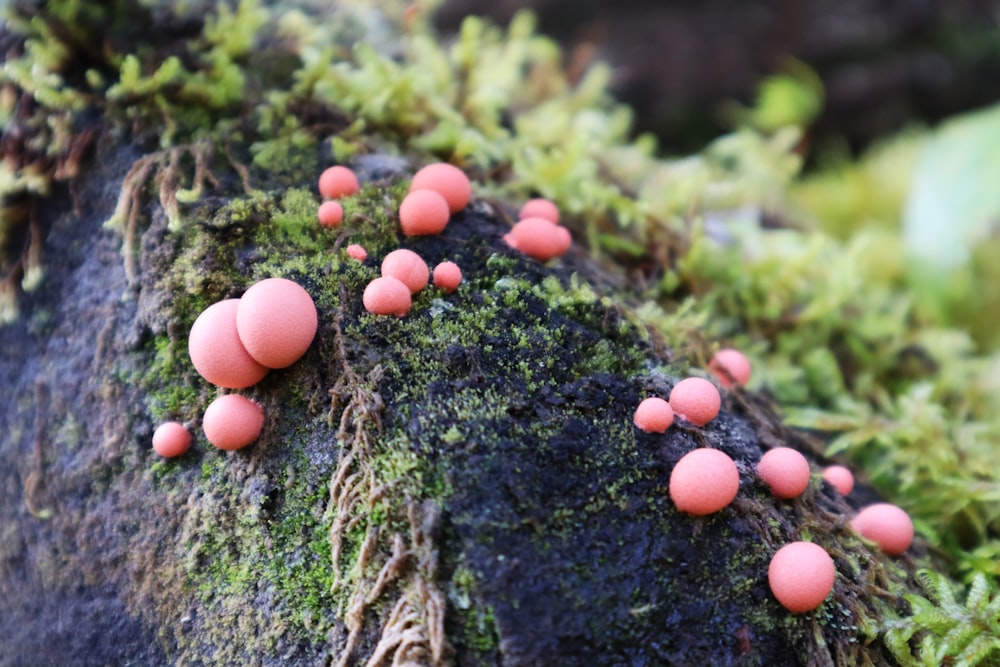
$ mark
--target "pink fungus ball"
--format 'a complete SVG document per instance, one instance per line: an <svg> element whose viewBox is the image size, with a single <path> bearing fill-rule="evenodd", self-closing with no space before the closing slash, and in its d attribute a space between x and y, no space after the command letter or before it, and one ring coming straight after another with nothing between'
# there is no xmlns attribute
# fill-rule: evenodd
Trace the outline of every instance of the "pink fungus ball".
<svg viewBox="0 0 1000 667"><path fill-rule="evenodd" d="M195 368L201 376L214 385L232 389L249 387L262 379L269 370L251 356L240 339L237 327L237 315L240 299L228 299L216 303L205 309L194 322L189 335L188 345L189 355Z"/></svg>
<svg viewBox="0 0 1000 667"><path fill-rule="evenodd" d="M170 421L159 425L154 432L152 439L152 446L155 452L165 458L173 458L184 454L190 448L191 437L190 433L180 422Z"/></svg>
<svg viewBox="0 0 1000 667"><path fill-rule="evenodd" d="M717 416L721 406L721 397L715 386L710 382L702 378L692 377L680 381L672 390L669 397L669 401L674 413L691 423L702 427Z"/></svg>
<svg viewBox="0 0 1000 667"><path fill-rule="evenodd" d="M735 463L729 456L717 449L701 448L692 451L682 457L675 465L669 480L669 493L678 510L694 515L707 515L723 509L735 498L739 488L739 474Z"/></svg>
<svg viewBox="0 0 1000 667"><path fill-rule="evenodd" d="M541 218L549 221L558 224L560 220L560 212L556 205L552 202L543 198L536 198L528 201L523 205L519 212L519 219L532 218Z"/></svg>
<svg viewBox="0 0 1000 667"><path fill-rule="evenodd" d="M911 545L914 537L914 529L912 521L906 512L897 506L887 503L878 503L863 508L851 522L851 527L867 539L877 543L883 552L890 555L900 555Z"/></svg>
<svg viewBox="0 0 1000 667"><path fill-rule="evenodd" d="M429 270L423 259L414 251L407 249L398 249L389 253L383 260L381 267L381 275L396 278L407 286L411 294L417 293L428 284L430 276Z"/></svg>
<svg viewBox="0 0 1000 667"><path fill-rule="evenodd" d="M399 317L405 316L410 310L412 303L411 293L408 287L398 279L390 276L384 276L371 281L366 287L363 294L363 304L368 312L378 315L395 315Z"/></svg>
<svg viewBox="0 0 1000 667"><path fill-rule="evenodd" d="M358 244L351 244L346 247L345 251L348 256L359 261L364 261L367 257L367 252L364 247Z"/></svg>
<svg viewBox="0 0 1000 667"><path fill-rule="evenodd" d="M254 442L260 435L264 421L264 412L260 405L240 395L229 394L218 397L207 407L203 417L202 424L205 435L210 443L222 450L238 450Z"/></svg>
<svg viewBox="0 0 1000 667"><path fill-rule="evenodd" d="M323 171L319 179L318 185L320 193L325 199L335 199L356 193L360 190L359 182L353 171L343 166L332 166Z"/></svg>
<svg viewBox="0 0 1000 667"><path fill-rule="evenodd" d="M321 226L329 228L333 228L339 226L343 220L344 216L344 211L342 205L336 201L326 201L321 204L316 215Z"/></svg>
<svg viewBox="0 0 1000 667"><path fill-rule="evenodd" d="M542 218L524 218L514 225L504 239L510 246L539 261L545 261L564 254L570 247L572 240L567 229Z"/></svg>
<svg viewBox="0 0 1000 667"><path fill-rule="evenodd" d="M835 578L835 567L832 559L825 549L813 543L800 541L788 544L779 549L772 558L768 570L768 582L773 595L785 608L794 613L802 613L810 611L820 606L832 590Z"/></svg>
<svg viewBox="0 0 1000 667"><path fill-rule="evenodd" d="M447 202L441 194L435 191L427 189L413 190L404 197L399 209L400 226L405 235L410 236L440 234L447 226L450 216Z"/></svg>
<svg viewBox="0 0 1000 667"><path fill-rule="evenodd" d="M763 455L757 465L757 473L770 488L774 496L784 499L789 499L797 497L803 493L809 484L811 473L808 461L799 451L786 447L779 447L770 450Z"/></svg>
<svg viewBox="0 0 1000 667"><path fill-rule="evenodd" d="M848 468L840 465L831 465L824 469L823 474L824 480L831 484L841 494L846 496L853 490L854 484L854 476Z"/></svg>
<svg viewBox="0 0 1000 667"><path fill-rule="evenodd" d="M646 432L655 433L663 433L669 428L673 421L673 411L668 402L658 397L649 397L640 402L634 414L633 421L638 428Z"/></svg>
<svg viewBox="0 0 1000 667"><path fill-rule="evenodd" d="M240 301L237 317L237 328L240 338L250 355L261 364L269 368L284 368L293 364L304 354L314 339L318 325L318 314L312 298L305 289L291 280L280 278L270 278L259 281L247 289Z"/></svg>
<svg viewBox="0 0 1000 667"><path fill-rule="evenodd" d="M713 372L723 386L730 389L734 384L746 385L751 375L751 366L749 361L743 353L734 349L722 349L715 354L709 364L709 370Z"/></svg>
<svg viewBox="0 0 1000 667"><path fill-rule="evenodd" d="M450 213L454 214L460 211L467 205L471 198L471 183L465 173L455 166L445 163L433 163L422 168L414 175L410 188L411 192L422 189L426 189L438 192L446 201Z"/></svg>
<svg viewBox="0 0 1000 667"><path fill-rule="evenodd" d="M452 293L457 289L462 280L462 273L460 267L456 264L449 261L439 263L434 269L433 274L433 282L436 287L446 293Z"/></svg>

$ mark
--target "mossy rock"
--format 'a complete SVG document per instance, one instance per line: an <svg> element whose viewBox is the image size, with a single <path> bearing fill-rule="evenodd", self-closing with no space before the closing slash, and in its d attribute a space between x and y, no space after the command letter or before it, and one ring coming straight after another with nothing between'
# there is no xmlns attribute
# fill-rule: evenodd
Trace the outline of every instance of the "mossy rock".
<svg viewBox="0 0 1000 667"><path fill-rule="evenodd" d="M137 158L131 148L101 147L77 192L86 203L82 217L67 216L68 196L48 202L54 250L63 258L28 304L34 315L1 329L3 381L3 513L3 664L181 664L403 664L510 665L887 664L874 632L881 610L908 589L909 557L892 563L869 550L845 526L851 507L816 476L802 499L776 502L752 471L763 451L780 443L801 448L818 466L817 447L806 435L785 429L761 399L742 391L726 394L723 413L703 429L677 424L664 435L644 434L630 423L635 404L647 394L664 394L691 369L659 347L612 289L615 280L580 248L546 266L517 253L502 242L511 210L479 199L454 217L441 237L404 238L394 217L409 171L372 171L361 193L346 201L347 221L336 231L316 225L314 174L301 173L299 188L220 196L181 208L182 227L172 232L159 204L147 205L131 278L124 269L118 235L101 227L118 199L114 188ZM267 422L261 439L242 452L220 453L200 436L199 417L218 391L197 376L186 355L186 333L202 308L271 275L295 279L311 293L320 313L319 333L305 357L244 392L266 408ZM466 278L454 295L423 289L405 319L366 314L360 295L386 253L399 245L417 251L430 264L455 260ZM838 573L834 594L814 613L797 616L784 611L767 590L766 569L772 552L794 538L816 540L834 555ZM668 474L681 454L701 446L717 447L734 457L741 472L740 496L728 509L701 519L678 513L667 495ZM167 418L184 420L198 436L192 452L176 460L161 461L148 446L153 426ZM341 250L348 241L365 244L370 258L358 263Z"/></svg>
<svg viewBox="0 0 1000 667"><path fill-rule="evenodd" d="M852 510L877 496L862 485L846 501L820 480L822 437L786 428L764 394L726 391L722 414L702 429L679 423L660 436L637 431L631 415L641 397L666 394L709 351L686 322L678 332L639 314L639 291L629 286L638 265L676 255L687 240L603 173L590 145L620 142L627 114L605 105L595 77L570 93L536 80L558 118L580 131L570 154L508 133L508 124L551 142L545 113L508 123L488 95L461 114L447 108L428 82L361 48L363 67L324 81L314 55L286 52L274 26L257 35L261 4L244 0L235 11L221 5L204 26L171 3L118 3L141 18L167 21L156 42L137 45L132 29L115 22L107 50L96 48L89 30L67 29L67 15L100 24L106 11L96 4L61 2L30 27L35 50L51 36L54 55L31 51L52 73L31 90L24 57L3 72L25 114L8 117L18 172L3 183L0 234L4 287L20 282L19 316L0 328L0 453L7 462L0 479L0 664L392 665L871 665L893 664L883 639L928 552L921 541L902 559L880 556L846 526ZM313 296L321 319L315 341L302 359L244 391L267 412L263 436L244 451L221 453L201 437L200 416L219 391L198 377L187 356L187 333L202 308L276 275L297 281ZM414 170L447 149L467 151L477 195L440 236L408 238L400 234L396 213ZM389 250L410 247L432 265L449 259L461 265L465 281L453 295L424 288L406 318L371 316L360 297ZM566 255L545 265L513 251L502 239L531 174L553 173L552 191L561 198L578 244ZM785 543L799 538L823 544L837 563L836 589L816 612L790 615L770 594L765 576L770 556ZM718 447L736 460L742 483L735 503L700 519L677 512L668 495L668 475L681 455L697 447ZM554 57L521 18L505 37L471 20L455 52L465 65L546 72ZM783 444L803 450L817 473L801 499L777 502L753 473L762 452ZM333 161L348 162L362 176L363 191L345 201L346 222L334 231L316 224L318 168ZM165 419L180 419L197 435L191 453L164 461L149 448L154 427ZM362 74L369 70L401 86L417 103L381 117L369 106ZM778 158L767 178L783 179L795 158L744 136L763 155ZM444 61L419 34L413 48L439 66ZM361 243L370 253L363 263L346 257L347 243ZM479 42L510 59L479 63ZM308 22L301 13L282 25L291 34ZM665 197L689 206L683 187ZM338 103L336 83L357 95ZM40 157L47 138L66 140ZM622 155L649 155L641 145Z"/></svg>

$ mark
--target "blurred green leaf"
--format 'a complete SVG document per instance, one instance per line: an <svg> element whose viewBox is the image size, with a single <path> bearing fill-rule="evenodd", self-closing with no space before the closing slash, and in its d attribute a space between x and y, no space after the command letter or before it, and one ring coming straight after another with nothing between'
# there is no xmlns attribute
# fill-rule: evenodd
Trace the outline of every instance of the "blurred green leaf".
<svg viewBox="0 0 1000 667"><path fill-rule="evenodd" d="M904 212L904 231L907 251L932 271L942 273L963 265L969 258L971 249L995 233L1000 225L1000 188L996 187L1000 170L1000 104L986 109L957 117L945 123L929 137L918 160Z"/></svg>

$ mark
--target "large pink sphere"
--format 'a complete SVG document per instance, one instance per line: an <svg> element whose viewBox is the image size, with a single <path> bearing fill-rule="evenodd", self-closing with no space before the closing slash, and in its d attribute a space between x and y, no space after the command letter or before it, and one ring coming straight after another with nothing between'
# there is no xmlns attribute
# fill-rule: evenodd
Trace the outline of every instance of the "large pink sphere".
<svg viewBox="0 0 1000 667"><path fill-rule="evenodd" d="M180 423L175 421L168 421L159 425L154 432L152 439L152 445L155 452L165 458L171 458L179 456L187 452L190 446L191 440L190 432Z"/></svg>
<svg viewBox="0 0 1000 667"><path fill-rule="evenodd" d="M668 402L658 397L649 397L640 402L634 413L633 422L641 430L652 433L663 433L673 424L673 411Z"/></svg>
<svg viewBox="0 0 1000 667"><path fill-rule="evenodd" d="M832 558L821 546L809 542L793 542L779 549L772 558L768 571L768 583L776 599L788 610L797 613L807 612L819 607L832 590L835 578L835 568Z"/></svg>
<svg viewBox="0 0 1000 667"><path fill-rule="evenodd" d="M715 386L706 379L695 377L683 379L675 385L670 394L669 401L675 414L698 426L703 426L717 416L721 406L721 397Z"/></svg>
<svg viewBox="0 0 1000 667"><path fill-rule="evenodd" d="M218 386L232 389L249 387L262 379L269 370L251 356L240 339L237 329L237 313L240 303L240 299L228 299L211 305L198 316L191 329L188 342L189 355L196 370L208 381Z"/></svg>
<svg viewBox="0 0 1000 667"><path fill-rule="evenodd" d="M243 448L255 441L261 433L264 421L264 413L260 405L240 395L228 394L217 398L206 409L202 422L204 433L209 442L220 449L227 450L235 450Z"/></svg>
<svg viewBox="0 0 1000 667"><path fill-rule="evenodd" d="M884 553L891 555L899 555L906 551L912 543L914 536L914 529L912 521L907 513L897 506L887 503L877 503L863 508L851 522L851 526L864 537L878 544Z"/></svg>
<svg viewBox="0 0 1000 667"><path fill-rule="evenodd" d="M312 298L305 289L293 281L281 278L270 278L254 283L241 298L237 315L237 329L241 340L249 353L257 362L269 368L284 368L291 365L303 355L314 339L318 325L318 314Z"/></svg>
<svg viewBox="0 0 1000 667"><path fill-rule="evenodd" d="M692 451L682 457L675 465L669 480L669 491L671 498L679 510L695 515L707 515L723 509L735 498L739 488L739 472L734 462L729 456L717 449L701 448Z"/></svg>
<svg viewBox="0 0 1000 667"><path fill-rule="evenodd" d="M453 214L459 212L467 205L471 198L471 184L467 175L460 169L450 164L444 163L434 163L421 168L413 177L410 188L410 192L421 189L428 189L440 193L447 203L449 212Z"/></svg>
<svg viewBox="0 0 1000 667"><path fill-rule="evenodd" d="M757 473L769 487L774 495L779 498L788 499L797 497L803 493L808 486L811 475L809 464L805 457L797 450L786 447L779 447L770 450L763 455L757 465Z"/></svg>
<svg viewBox="0 0 1000 667"><path fill-rule="evenodd" d="M404 234L408 236L431 235L439 234L445 230L450 218L449 204L442 194L434 190L424 188L410 191L404 198L399 207L400 226Z"/></svg>

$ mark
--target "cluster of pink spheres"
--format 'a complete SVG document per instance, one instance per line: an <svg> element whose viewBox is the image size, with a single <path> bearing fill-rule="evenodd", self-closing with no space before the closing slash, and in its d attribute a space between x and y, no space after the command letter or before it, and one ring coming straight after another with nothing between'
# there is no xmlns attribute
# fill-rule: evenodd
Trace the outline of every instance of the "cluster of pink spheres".
<svg viewBox="0 0 1000 667"><path fill-rule="evenodd" d="M437 235L443 232L453 214L462 210L471 199L471 185L467 176L458 168L446 163L434 163L421 168L413 177L409 191L400 204L398 212L401 231L407 236ZM407 249L397 249L386 255L381 264L381 276L368 283L363 294L363 304L368 312L379 315L405 316L412 306L412 297L429 284L432 273L421 257L414 251ZM463 280L459 265L446 260L433 269L433 285L446 294L454 292Z"/></svg>
<svg viewBox="0 0 1000 667"><path fill-rule="evenodd" d="M196 320L189 335L189 355L197 371L210 383L226 389L243 389L258 383L270 369L290 366L306 351L315 336L319 319L313 300L301 286L286 279L270 278L252 285L240 299L227 299L208 307ZM461 170L449 164L437 163L425 166L416 173L398 211L401 230L408 236L441 234L453 214L462 210L471 200L471 182ZM423 259L411 249L397 249L386 255L381 265L381 275L366 286L362 299L365 309L374 314L404 316L410 311L413 295L428 285L432 274ZM238 393L218 397L207 407L202 423L207 440L222 450L236 450L248 445L259 437L265 419L262 407ZM520 220L505 238L509 245L542 262L564 253L572 243L569 231L559 225L559 209L550 201L534 198L521 209ZM323 201L317 211L317 220L322 227L337 228L344 220L344 208L340 200L360 192L360 183L352 170L340 165L324 169L317 183ZM191 436L185 425L172 421L159 425L152 438L154 451L167 458L183 455L190 448ZM445 260L433 269L433 285L444 293L453 293L464 279L459 265ZM367 251L359 244L349 244L344 253L359 262L367 259Z"/></svg>
<svg viewBox="0 0 1000 667"><path fill-rule="evenodd" d="M711 514L728 506L738 494L739 472L733 459L717 449L698 448L681 457L672 470L669 482L669 494L678 510L697 516ZM788 610L797 613L812 611L823 602L833 588L835 573L833 560L823 548L813 543L800 541L784 545L772 558L768 571L769 585L776 599ZM697 426L704 426L718 414L722 398L712 383L700 378L688 378L676 384L667 401L657 397L646 398L637 407L633 419L636 426L646 432L663 433L670 427L676 415ZM902 509L886 502L863 508L850 525L864 537L874 542L887 554L899 555L909 547L914 537L912 521ZM809 463L801 453L789 447L777 447L766 452L757 464L757 474L776 498L791 499L799 497L809 485L811 474ZM724 349L715 354L708 367L726 389L745 384L750 380L751 366L745 355L735 349ZM843 495L850 494L854 484L853 475L846 467L834 465L824 469L823 478Z"/></svg>
<svg viewBox="0 0 1000 667"><path fill-rule="evenodd" d="M421 168L413 177L408 193L401 202L398 211L400 230L407 236L437 235L443 232L452 216L468 206L472 193L470 180L463 171L450 164L434 163ZM362 301L367 311L379 315L405 316L411 308L413 296L429 283L431 272L421 257L411 250L399 249L388 253L381 265L381 276L371 281L365 288ZM525 204L520 213L520 220L504 238L509 245L542 262L562 254L572 245L569 230L559 225L559 209L549 200L535 199ZM318 217L321 224L330 227L339 226L343 219L343 206L336 199L357 192L359 188L356 176L346 167L334 166L324 171L320 178L319 191L326 200L319 208ZM433 285L446 294L455 291L462 281L461 268L453 262L445 261L433 268ZM367 258L367 251L360 245L352 244L345 249L350 257L362 261Z"/></svg>
<svg viewBox="0 0 1000 667"><path fill-rule="evenodd" d="M201 376L216 386L228 389L243 389L256 384L272 369L285 368L295 363L311 345L318 326L318 314L311 296L298 283L282 278L269 278L255 283L238 299L227 299L208 306L196 319L189 334L188 349L192 363ZM207 408L201 422L207 441L224 450L241 449L259 438L264 422L264 412L259 404L239 394L225 394L215 399ZM153 449L164 458L178 456L186 452L190 444L190 433L179 422L167 422L157 427L153 437Z"/></svg>

